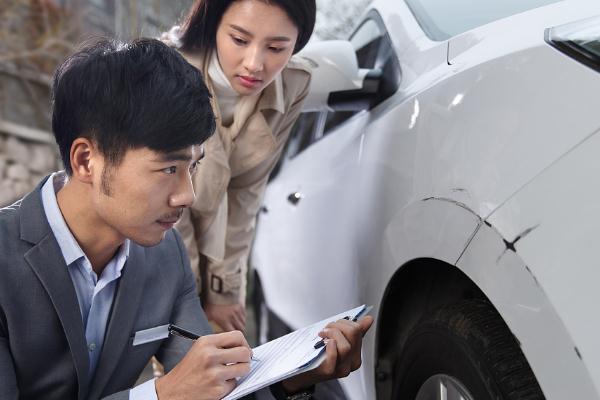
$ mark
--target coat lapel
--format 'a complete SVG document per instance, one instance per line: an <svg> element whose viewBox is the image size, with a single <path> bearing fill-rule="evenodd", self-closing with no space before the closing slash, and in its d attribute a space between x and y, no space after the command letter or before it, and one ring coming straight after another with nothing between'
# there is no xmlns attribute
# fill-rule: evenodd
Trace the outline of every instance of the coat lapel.
<svg viewBox="0 0 600 400"><path fill-rule="evenodd" d="M143 291L145 279L145 254L141 247L132 244L129 257L123 269L113 304L112 309L98 366L89 393L89 399L95 399L101 397L106 386L114 372L123 353L128 345Z"/></svg>
<svg viewBox="0 0 600 400"><path fill-rule="evenodd" d="M82 319L76 293L61 251L47 221L43 208L41 198L41 188L45 179L35 190L23 199L21 207L21 238L35 245L24 255L25 259L39 279L49 296L59 318L71 352L78 380L78 399L84 399L87 391L89 362Z"/></svg>
<svg viewBox="0 0 600 400"><path fill-rule="evenodd" d="M205 142L205 154L206 162L202 162L193 178L194 186L196 197L192 208L195 212L204 213L211 213L217 208L227 188L229 182L230 174L228 159L228 153L224 146L225 145L217 133ZM205 227L201 227L199 231L204 233Z"/></svg>
<svg viewBox="0 0 600 400"><path fill-rule="evenodd" d="M262 112L257 112L248 119L245 127L242 132L238 135L233 152L229 159L232 177L238 175L252 168L262 162L266 157L274 152L277 146L277 143L271 129Z"/></svg>

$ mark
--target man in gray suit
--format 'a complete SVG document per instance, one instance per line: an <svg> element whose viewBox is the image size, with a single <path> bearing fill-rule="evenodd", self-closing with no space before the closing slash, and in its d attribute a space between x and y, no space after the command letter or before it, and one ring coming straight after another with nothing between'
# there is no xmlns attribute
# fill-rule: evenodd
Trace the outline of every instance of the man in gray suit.
<svg viewBox="0 0 600 400"><path fill-rule="evenodd" d="M203 155L202 144L214 131L214 118L206 88L199 73L173 50L155 40L141 40L125 45L104 41L88 46L65 61L57 71L54 83L53 129L66 170L45 178L35 190L17 203L0 211L0 399L96 399L107 397L122 399L220 399L233 389L236 379L249 371L251 351L240 331L212 335L201 308L183 244L172 226L194 199L191 176ZM358 322L340 321L330 326L323 334L328 340L325 362L317 369L284 382L271 390L277 398L286 398L290 392L310 398L303 390L319 381L344 376L360 366L361 339L373 320L368 316ZM175 336L133 347L135 332L171 323L205 336L194 342ZM130 389L151 357L156 355L168 372L165 376Z"/></svg>

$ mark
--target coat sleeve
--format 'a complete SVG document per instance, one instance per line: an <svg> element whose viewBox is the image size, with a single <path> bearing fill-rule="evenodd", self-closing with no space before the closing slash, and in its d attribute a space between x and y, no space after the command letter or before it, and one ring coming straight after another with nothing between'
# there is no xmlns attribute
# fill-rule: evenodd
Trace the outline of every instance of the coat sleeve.
<svg viewBox="0 0 600 400"><path fill-rule="evenodd" d="M3 382L0 386L0 399L5 400L15 400L19 398L19 393L16 376L8 341L4 334L4 330L0 326L0 382Z"/></svg>
<svg viewBox="0 0 600 400"><path fill-rule="evenodd" d="M209 259L207 264L208 278L206 296L206 302L223 305L239 303L244 303L245 296L247 265L248 257L254 233L256 216L259 210L269 175L277 163L292 128L302 109L302 105L308 93L311 79L307 79L306 84L287 111L274 136L282 138L278 142L278 146L272 154L254 168L230 180L227 190L228 221L226 231L225 254L223 261L218 263Z"/></svg>

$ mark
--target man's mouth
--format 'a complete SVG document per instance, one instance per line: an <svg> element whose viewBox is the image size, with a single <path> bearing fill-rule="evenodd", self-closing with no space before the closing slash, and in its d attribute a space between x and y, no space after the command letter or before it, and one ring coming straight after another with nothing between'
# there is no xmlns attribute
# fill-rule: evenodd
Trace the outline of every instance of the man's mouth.
<svg viewBox="0 0 600 400"><path fill-rule="evenodd" d="M156 222L166 229L170 229L171 228L177 223L181 216L183 212L183 210L175 214L173 214L165 216L157 220Z"/></svg>

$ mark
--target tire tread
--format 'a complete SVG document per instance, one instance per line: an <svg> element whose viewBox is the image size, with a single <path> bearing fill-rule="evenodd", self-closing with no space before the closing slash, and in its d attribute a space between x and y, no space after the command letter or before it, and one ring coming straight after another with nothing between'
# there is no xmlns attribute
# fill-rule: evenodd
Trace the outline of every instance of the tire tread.
<svg viewBox="0 0 600 400"><path fill-rule="evenodd" d="M437 309L430 317L422 321L420 328L429 325L442 325L461 338L470 343L481 353L486 365L502 395L502 400L541 400L545 398L531 369L520 348L519 343L497 312L489 302L481 300L465 300Z"/></svg>

